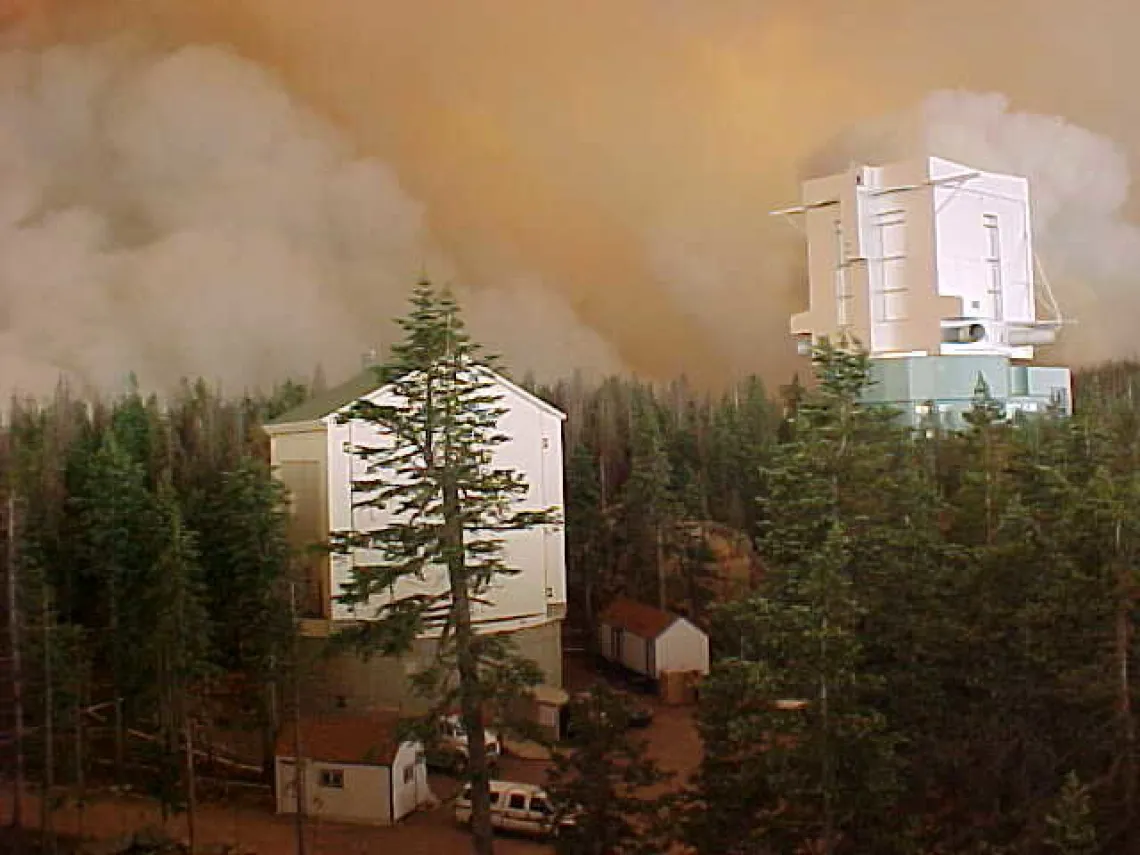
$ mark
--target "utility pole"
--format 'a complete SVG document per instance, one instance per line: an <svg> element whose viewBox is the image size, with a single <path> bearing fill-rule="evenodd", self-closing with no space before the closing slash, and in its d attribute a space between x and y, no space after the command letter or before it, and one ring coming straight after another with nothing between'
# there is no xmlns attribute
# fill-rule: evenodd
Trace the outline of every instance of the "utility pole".
<svg viewBox="0 0 1140 855"><path fill-rule="evenodd" d="M16 516L16 502L14 493L10 490L7 500L6 541L6 561L8 622L14 719L13 734L15 756L14 765L15 774L11 826L19 829L22 825L22 799L24 788L25 770L24 745L23 741L24 733L19 617L17 573Z"/></svg>
<svg viewBox="0 0 1140 855"><path fill-rule="evenodd" d="M300 679L299 634L296 599L296 582L290 582L290 608L292 633L293 731L294 766L295 816L297 844L296 849L297 855L306 855L305 820L306 804L306 779L307 771L303 756L303 749L301 733L301 698Z"/></svg>

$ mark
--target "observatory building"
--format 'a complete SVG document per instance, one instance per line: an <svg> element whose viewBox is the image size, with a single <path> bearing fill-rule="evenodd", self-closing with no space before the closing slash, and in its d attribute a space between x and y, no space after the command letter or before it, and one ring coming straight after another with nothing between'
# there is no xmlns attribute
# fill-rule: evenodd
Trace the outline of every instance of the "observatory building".
<svg viewBox="0 0 1140 855"><path fill-rule="evenodd" d="M801 205L775 214L802 214L808 245L809 309L791 318L791 332L806 345L825 339L855 344L870 353L874 383L865 398L899 408L908 422L918 425L932 418L949 427L962 426L961 414L970 409L981 379L992 397L1005 405L1007 413L1043 411L1051 405L1068 414L1071 410L1071 380L1068 368L1031 365L1036 346L1053 343L1061 325L1060 314L1043 275L1038 295L1030 219L1028 182L1024 178L978 171L946 160L932 157L880 166L853 166L844 173L804 182ZM1039 319L1039 308L1051 317Z"/></svg>

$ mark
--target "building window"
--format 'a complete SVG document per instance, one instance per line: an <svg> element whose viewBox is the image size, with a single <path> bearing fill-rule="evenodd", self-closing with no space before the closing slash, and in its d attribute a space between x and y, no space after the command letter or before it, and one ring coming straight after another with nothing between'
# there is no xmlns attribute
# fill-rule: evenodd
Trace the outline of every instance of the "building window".
<svg viewBox="0 0 1140 855"><path fill-rule="evenodd" d="M872 279L873 302L872 307L873 320L880 322L896 322L907 320L908 290L906 280L906 220L904 211L896 210L882 213L876 219L876 228L878 236L879 264L877 273Z"/></svg>
<svg viewBox="0 0 1140 855"><path fill-rule="evenodd" d="M322 788L344 789L344 772L340 769L321 769L320 774L319 783Z"/></svg>
<svg viewBox="0 0 1140 855"><path fill-rule="evenodd" d="M412 783L415 777L415 766L409 765L404 767L403 772L403 780L406 785Z"/></svg>

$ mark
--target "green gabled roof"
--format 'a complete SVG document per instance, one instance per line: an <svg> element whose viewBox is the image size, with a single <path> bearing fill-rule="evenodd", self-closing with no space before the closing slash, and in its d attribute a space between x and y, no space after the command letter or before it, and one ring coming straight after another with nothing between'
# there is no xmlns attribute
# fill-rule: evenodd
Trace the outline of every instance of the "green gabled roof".
<svg viewBox="0 0 1140 855"><path fill-rule="evenodd" d="M290 410L265 423L265 427L279 426L315 422L340 410L383 386L377 368L368 368L345 382L316 395ZM549 403L492 370L478 365L477 370L490 376L497 382L519 394L523 399L561 419L566 419L565 414Z"/></svg>
<svg viewBox="0 0 1140 855"><path fill-rule="evenodd" d="M266 422L266 426L284 425L316 421L337 411L379 388L382 384L376 368L368 368L343 383L316 394L295 407Z"/></svg>

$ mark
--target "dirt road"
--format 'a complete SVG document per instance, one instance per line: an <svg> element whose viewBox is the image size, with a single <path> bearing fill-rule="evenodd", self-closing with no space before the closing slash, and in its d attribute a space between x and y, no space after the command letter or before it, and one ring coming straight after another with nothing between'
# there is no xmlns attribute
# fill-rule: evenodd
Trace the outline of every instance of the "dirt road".
<svg viewBox="0 0 1140 855"><path fill-rule="evenodd" d="M399 825L390 828L313 822L308 830L308 855L397 855L463 855L471 851L469 836L451 822L447 806L431 811L418 813ZM295 851L296 839L293 817L275 815L266 810L205 805L199 808L196 819L198 843L236 843L253 849L260 855L285 855ZM140 798L108 798L100 799L86 808L82 821L73 807L61 808L54 815L54 826L60 833L81 833L101 839L119 838L149 826L161 826L160 814L154 803ZM500 837L496 843L496 852L502 855L544 855L553 851L551 847L519 838ZM39 802L35 796L26 796L23 802L25 817L32 826L39 823ZM185 817L179 817L166 824L167 833L176 838L186 838ZM11 811L11 790L5 789L0 806L0 823L7 824Z"/></svg>

